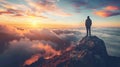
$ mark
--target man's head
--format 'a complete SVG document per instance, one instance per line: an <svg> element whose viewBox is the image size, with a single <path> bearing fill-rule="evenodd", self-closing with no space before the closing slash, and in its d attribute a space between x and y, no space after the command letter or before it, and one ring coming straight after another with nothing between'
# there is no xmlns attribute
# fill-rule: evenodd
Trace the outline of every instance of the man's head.
<svg viewBox="0 0 120 67"><path fill-rule="evenodd" d="M89 19L89 16L87 16L87 19Z"/></svg>

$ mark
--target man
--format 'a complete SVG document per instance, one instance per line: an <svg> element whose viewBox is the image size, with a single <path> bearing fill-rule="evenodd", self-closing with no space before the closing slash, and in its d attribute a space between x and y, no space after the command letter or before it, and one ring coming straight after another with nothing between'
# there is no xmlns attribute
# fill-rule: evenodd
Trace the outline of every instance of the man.
<svg viewBox="0 0 120 67"><path fill-rule="evenodd" d="M91 29L92 21L88 15L85 23L87 34L86 36L91 36Z"/></svg>

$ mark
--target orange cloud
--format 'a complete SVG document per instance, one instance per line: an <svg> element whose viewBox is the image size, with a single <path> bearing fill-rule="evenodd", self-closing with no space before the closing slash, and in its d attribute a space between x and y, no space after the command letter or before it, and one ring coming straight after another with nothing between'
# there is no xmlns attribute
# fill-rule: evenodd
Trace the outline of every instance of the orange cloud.
<svg viewBox="0 0 120 67"><path fill-rule="evenodd" d="M109 6L105 7L105 10L119 10L120 8L116 6Z"/></svg>
<svg viewBox="0 0 120 67"><path fill-rule="evenodd" d="M30 65L34 63L39 60L40 57L44 57L44 59L48 59L52 58L57 55L61 55L61 51L58 51L52 48L52 46L47 44L46 45L41 43L37 43L39 44L34 44L30 47L33 49L35 49L42 52L42 54L40 53L34 54L36 55L30 56L32 57L28 59L24 62L23 66Z"/></svg>
<svg viewBox="0 0 120 67"><path fill-rule="evenodd" d="M108 17L110 13L109 13L106 11L100 10L102 11L97 11L93 13L95 14L102 17Z"/></svg>
<svg viewBox="0 0 120 67"><path fill-rule="evenodd" d="M45 59L49 59L57 55L60 55L61 53L61 51L56 51L56 50L51 47L53 46L51 46L47 44L48 45L42 45L44 44L40 43L36 45L31 46L33 47L31 48L35 48L39 50L44 50L45 52L45 54L43 54Z"/></svg>
<svg viewBox="0 0 120 67"><path fill-rule="evenodd" d="M0 11L0 15L5 14L12 14L10 12L4 11Z"/></svg>
<svg viewBox="0 0 120 67"><path fill-rule="evenodd" d="M15 27L7 25L0 25L0 33L3 33L16 36L20 36L18 37L25 36L23 35L29 32L29 30L22 30L18 29Z"/></svg>
<svg viewBox="0 0 120 67"><path fill-rule="evenodd" d="M93 13L95 14L102 17L108 17L118 15L120 15L120 8L116 6L106 6L104 9L96 11Z"/></svg>
<svg viewBox="0 0 120 67"><path fill-rule="evenodd" d="M32 57L25 61L23 66L28 65L30 65L35 62L39 60L37 59L39 59L41 55L40 54L36 54L32 56Z"/></svg>

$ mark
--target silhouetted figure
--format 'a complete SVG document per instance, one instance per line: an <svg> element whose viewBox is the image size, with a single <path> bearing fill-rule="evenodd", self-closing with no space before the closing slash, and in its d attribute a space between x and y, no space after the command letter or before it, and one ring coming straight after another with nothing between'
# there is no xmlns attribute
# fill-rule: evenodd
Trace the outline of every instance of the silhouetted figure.
<svg viewBox="0 0 120 67"><path fill-rule="evenodd" d="M91 29L92 21L88 15L85 23L87 34L86 36L91 36Z"/></svg>

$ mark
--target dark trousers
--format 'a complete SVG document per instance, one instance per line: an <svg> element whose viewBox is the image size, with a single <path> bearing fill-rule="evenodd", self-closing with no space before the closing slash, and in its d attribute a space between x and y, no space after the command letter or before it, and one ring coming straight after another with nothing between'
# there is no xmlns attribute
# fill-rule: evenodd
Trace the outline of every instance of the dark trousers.
<svg viewBox="0 0 120 67"><path fill-rule="evenodd" d="M87 35L85 36L91 36L91 27L86 27L86 28Z"/></svg>

